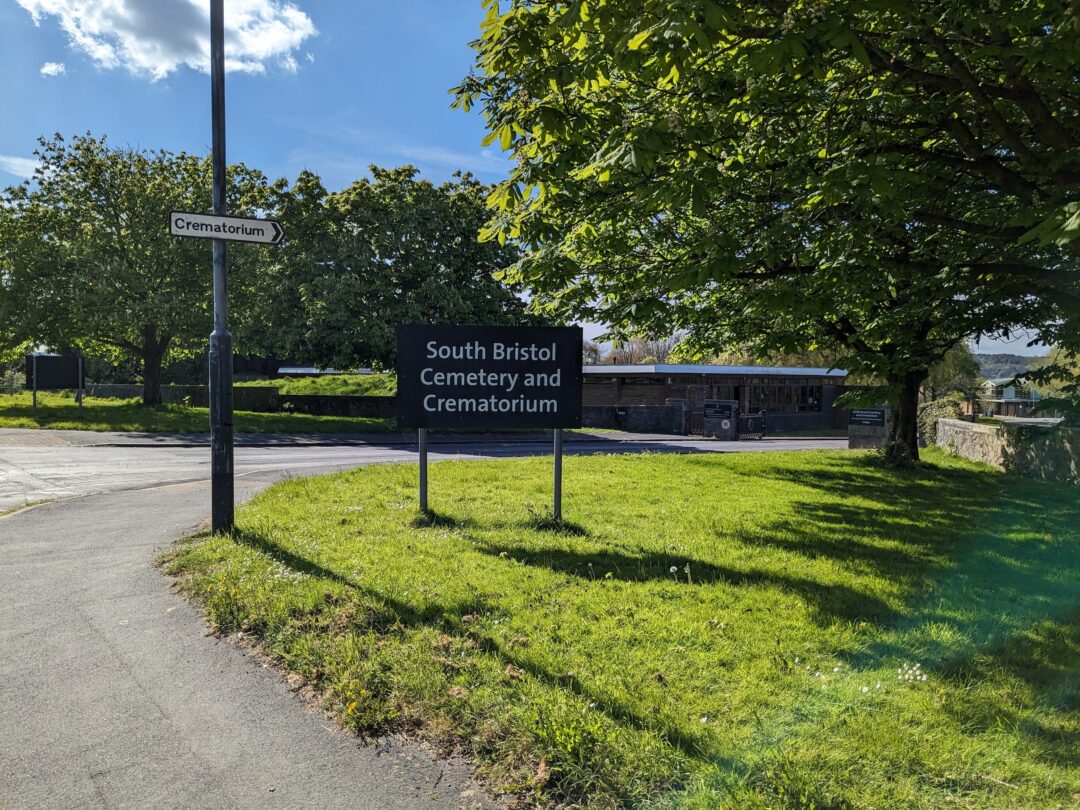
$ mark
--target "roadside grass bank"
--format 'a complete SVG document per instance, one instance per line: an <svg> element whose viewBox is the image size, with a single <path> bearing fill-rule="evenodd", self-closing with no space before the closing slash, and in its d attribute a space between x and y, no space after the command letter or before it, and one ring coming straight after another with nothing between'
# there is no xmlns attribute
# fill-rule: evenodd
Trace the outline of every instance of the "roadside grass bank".
<svg viewBox="0 0 1080 810"><path fill-rule="evenodd" d="M359 375L323 375L307 377L281 378L235 382L236 386L270 386L278 388L280 395L313 395L392 396L396 394L396 375L389 373L374 373Z"/></svg>
<svg viewBox="0 0 1080 810"><path fill-rule="evenodd" d="M361 733L404 731L471 755L490 785L530 803L570 803L593 807L1037 807L1071 805L1080 757L1080 495L1076 488L1016 479L929 448L925 462L909 472L883 469L872 454L817 451L777 454L574 456L565 459L565 526L549 525L550 458L441 463L429 468L433 516L417 518L416 467L382 466L277 484L240 509L236 535L192 538L167 555L166 568L203 606L217 631L254 637L271 657L304 680L343 723Z"/></svg>
<svg viewBox="0 0 1080 810"><path fill-rule="evenodd" d="M4 508L0 508L0 518L24 511L37 506L52 502L51 499L39 499L37 500L30 500L26 501L21 504Z"/></svg>
<svg viewBox="0 0 1080 810"><path fill-rule="evenodd" d="M11 395L0 393L0 428L40 428L71 430L170 433L196 433L209 431L209 409L172 405L146 406L138 399L114 399L85 397L81 415L72 393L39 393L37 418L33 414L31 392ZM234 431L244 433L365 433L395 431L394 420L388 419L317 416L297 413L266 413L235 411L234 416Z"/></svg>

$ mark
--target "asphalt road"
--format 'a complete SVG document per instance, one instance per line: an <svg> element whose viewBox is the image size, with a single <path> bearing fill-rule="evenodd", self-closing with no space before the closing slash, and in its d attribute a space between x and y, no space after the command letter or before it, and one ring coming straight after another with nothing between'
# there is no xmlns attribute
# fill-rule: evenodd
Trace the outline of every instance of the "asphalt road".
<svg viewBox="0 0 1080 810"><path fill-rule="evenodd" d="M416 746L390 739L366 744L341 731L297 696L279 674L229 641L206 636L203 620L151 563L158 553L200 524L209 511L208 450L164 441L157 446L76 446L70 438L0 431L0 509L29 500L62 499L0 518L0 680L0 807L275 807L428 808L493 806L472 780L466 763L442 761ZM237 499L244 499L283 475L308 474L372 463L415 460L410 445L385 445L244 447L237 450ZM836 440L746 443L674 442L651 438L639 441L606 440L568 444L568 452L759 450L843 446ZM433 458L494 457L550 450L544 443L488 442L434 445Z"/></svg>
<svg viewBox="0 0 1080 810"><path fill-rule="evenodd" d="M62 499L162 484L207 479L210 473L210 456L204 438L158 436L141 438L114 434L94 434L58 431L0 430L0 512L33 501ZM261 445L238 444L235 455L236 480L254 476L258 480L284 475L301 475L343 469L371 463L416 461L416 445L391 434L361 443L354 439L338 438L336 444L316 445L323 437L266 438ZM658 452L750 452L846 447L846 439L768 439L761 441L723 442L625 434L597 434L567 437L565 453ZM455 458L488 458L551 452L550 440L541 437L483 438L467 441L444 438L432 439L429 455L432 460ZM251 442L251 437L238 437L238 441Z"/></svg>

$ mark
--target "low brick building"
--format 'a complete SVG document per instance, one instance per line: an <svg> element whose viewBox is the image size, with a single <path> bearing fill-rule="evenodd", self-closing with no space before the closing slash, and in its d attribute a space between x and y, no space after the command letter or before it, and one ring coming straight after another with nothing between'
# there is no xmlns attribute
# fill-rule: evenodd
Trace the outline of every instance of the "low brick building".
<svg viewBox="0 0 1080 810"><path fill-rule="evenodd" d="M768 431L818 430L846 426L846 412L834 406L835 399L845 390L847 371L821 368L701 365L594 365L583 367L583 405L586 409L602 407L664 406L668 400L686 400L688 404L690 433L698 433L702 430L704 401L710 399L737 401L742 414L766 413Z"/></svg>

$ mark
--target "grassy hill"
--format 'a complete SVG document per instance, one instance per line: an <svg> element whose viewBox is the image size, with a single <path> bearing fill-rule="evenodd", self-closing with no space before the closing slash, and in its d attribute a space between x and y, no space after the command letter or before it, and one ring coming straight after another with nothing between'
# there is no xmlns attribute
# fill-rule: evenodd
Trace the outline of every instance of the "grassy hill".
<svg viewBox="0 0 1080 810"><path fill-rule="evenodd" d="M982 375L989 379L1014 376L1027 371L1038 358L1034 357L1003 353L991 354L976 353L975 357L980 366Z"/></svg>

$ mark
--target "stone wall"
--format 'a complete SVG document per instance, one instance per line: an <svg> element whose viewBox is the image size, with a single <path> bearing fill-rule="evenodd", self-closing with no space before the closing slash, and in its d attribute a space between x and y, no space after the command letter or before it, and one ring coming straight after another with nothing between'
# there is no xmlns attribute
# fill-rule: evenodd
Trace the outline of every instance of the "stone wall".
<svg viewBox="0 0 1080 810"><path fill-rule="evenodd" d="M1027 477L1069 481L1080 486L1080 429L1061 426L1051 428L1032 425L1007 424L1003 427L1007 437L1003 457L1006 469Z"/></svg>
<svg viewBox="0 0 1080 810"><path fill-rule="evenodd" d="M1029 477L1080 483L1080 428L1005 423L1001 425L978 424L954 419L940 419L937 424L936 443L949 451L968 459L989 464L999 469Z"/></svg>
<svg viewBox="0 0 1080 810"><path fill-rule="evenodd" d="M938 419L935 443L955 454L973 461L985 463L1000 469L1005 469L1004 456L1006 438L1001 426L968 422L956 419Z"/></svg>

